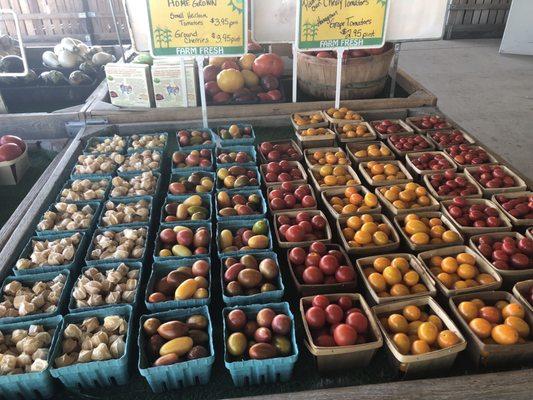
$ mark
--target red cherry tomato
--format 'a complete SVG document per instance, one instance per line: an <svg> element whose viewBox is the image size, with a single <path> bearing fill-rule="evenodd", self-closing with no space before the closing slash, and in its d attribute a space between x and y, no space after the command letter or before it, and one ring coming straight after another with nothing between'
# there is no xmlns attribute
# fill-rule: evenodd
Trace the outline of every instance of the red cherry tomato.
<svg viewBox="0 0 533 400"><path fill-rule="evenodd" d="M357 333L362 334L366 333L366 332L368 328L368 319L361 313L355 312L353 312L347 316L345 323L353 327L357 332Z"/></svg>
<svg viewBox="0 0 533 400"><path fill-rule="evenodd" d="M314 242L310 245L309 250L311 252L315 252L321 255L322 255L326 254L327 250L327 248L325 244L321 242Z"/></svg>
<svg viewBox="0 0 533 400"><path fill-rule="evenodd" d="M312 303L312 305L324 309L330 304L329 300L326 296L322 295L317 295L313 298Z"/></svg>
<svg viewBox="0 0 533 400"><path fill-rule="evenodd" d="M323 283L324 279L324 276L322 272L319 268L312 266L311 267L307 267L304 271L302 276L304 283L309 284L319 284Z"/></svg>
<svg viewBox="0 0 533 400"><path fill-rule="evenodd" d="M348 266L340 266L337 270L335 274L335 279L336 277L337 282L341 283L346 282L350 282L355 280L355 273L354 269Z"/></svg>
<svg viewBox="0 0 533 400"><path fill-rule="evenodd" d="M352 308L353 302L352 304L352 299L348 296L340 296L337 301L337 304L345 311L346 311Z"/></svg>
<svg viewBox="0 0 533 400"><path fill-rule="evenodd" d="M333 337L335 342L338 346L345 346L354 345L357 340L357 331L351 326L347 324L339 324L335 329L333 333Z"/></svg>
<svg viewBox="0 0 533 400"><path fill-rule="evenodd" d="M333 255L326 255L322 256L319 263L319 267L325 275L334 275L337 270L339 266L338 261Z"/></svg>
<svg viewBox="0 0 533 400"><path fill-rule="evenodd" d="M307 252L302 248L298 247L294 247L296 248L291 249L289 253L289 258L290 262L296 265L304 264Z"/></svg>
<svg viewBox="0 0 533 400"><path fill-rule="evenodd" d="M308 266L316 266L318 267L321 257L318 253L312 252L307 255L305 259L305 265Z"/></svg>
<svg viewBox="0 0 533 400"><path fill-rule="evenodd" d="M342 308L336 304L331 304L326 307L325 311L326 315L326 320L329 324L333 325L334 324L339 323L343 320L344 314L344 312Z"/></svg>
<svg viewBox="0 0 533 400"><path fill-rule="evenodd" d="M332 347L336 346L336 344L332 336L328 334L323 334L319 336L318 336L315 342L317 346L322 347Z"/></svg>
<svg viewBox="0 0 533 400"><path fill-rule="evenodd" d="M306 321L309 327L313 328L318 329L323 327L326 321L326 313L322 308L313 306L306 311L305 316Z"/></svg>

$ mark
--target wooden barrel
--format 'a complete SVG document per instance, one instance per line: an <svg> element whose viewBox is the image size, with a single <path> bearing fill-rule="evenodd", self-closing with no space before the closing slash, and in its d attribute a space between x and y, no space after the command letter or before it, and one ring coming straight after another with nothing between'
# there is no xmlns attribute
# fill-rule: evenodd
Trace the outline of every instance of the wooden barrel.
<svg viewBox="0 0 533 400"><path fill-rule="evenodd" d="M387 78L389 69L394 53L394 45L382 54L347 59L343 62L341 88L341 99L346 100L352 99L373 98L383 91ZM320 58L300 52L297 54L298 86L304 93L314 98L328 100L335 100L337 60L332 58Z"/></svg>

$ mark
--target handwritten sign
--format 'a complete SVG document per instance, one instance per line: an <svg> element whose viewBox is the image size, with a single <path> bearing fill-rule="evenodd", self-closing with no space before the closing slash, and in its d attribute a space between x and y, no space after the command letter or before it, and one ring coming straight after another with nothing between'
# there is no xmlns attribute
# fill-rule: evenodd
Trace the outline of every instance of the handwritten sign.
<svg viewBox="0 0 533 400"><path fill-rule="evenodd" d="M247 0L147 0L151 42L151 48L153 56L201 56L224 55L240 55L246 53L247 21Z"/></svg>
<svg viewBox="0 0 533 400"><path fill-rule="evenodd" d="M351 48L380 47L384 44L386 20L389 4L389 0L298 0L298 13L296 42L299 49L304 50L313 50Z"/></svg>

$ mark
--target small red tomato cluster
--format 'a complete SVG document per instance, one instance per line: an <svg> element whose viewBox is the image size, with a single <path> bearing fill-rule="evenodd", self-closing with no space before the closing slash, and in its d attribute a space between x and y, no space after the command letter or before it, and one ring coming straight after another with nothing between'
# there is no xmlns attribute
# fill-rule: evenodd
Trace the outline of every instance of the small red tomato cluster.
<svg viewBox="0 0 533 400"><path fill-rule="evenodd" d="M415 157L408 156L413 165L420 170L444 170L453 168L453 165L447 160L443 154L433 153L425 153Z"/></svg>
<svg viewBox="0 0 533 400"><path fill-rule="evenodd" d="M380 133L383 134L393 134L401 132L406 132L406 131L403 127L403 126L398 123L395 123L389 120L384 120L382 121L375 121L371 122L372 126Z"/></svg>
<svg viewBox="0 0 533 400"><path fill-rule="evenodd" d="M474 165L485 164L490 162L490 158L487 152L482 148L478 146L474 146L467 144L462 144L458 145L453 145L446 150L458 164L465 165Z"/></svg>
<svg viewBox="0 0 533 400"><path fill-rule="evenodd" d="M480 253L484 255L497 269L504 270L519 270L533 268L533 240L528 238L522 238L518 240L511 236L505 236L502 238L496 238L489 235L483 235L477 239L477 247Z"/></svg>
<svg viewBox="0 0 533 400"><path fill-rule="evenodd" d="M316 285L319 284L331 284L351 282L356 281L355 272L352 266L349 266L347 261L343 253L339 251L337 245L329 245L330 249L328 251L328 246L320 242L313 242L307 250L298 246L289 251L288 258L292 265L293 270L298 280L306 284Z"/></svg>
<svg viewBox="0 0 533 400"><path fill-rule="evenodd" d="M291 143L292 142L280 143L273 144L270 142L264 142L258 147L263 156L269 161L292 160L298 160L298 153Z"/></svg>
<svg viewBox="0 0 533 400"><path fill-rule="evenodd" d="M266 182L287 182L292 181L301 180L303 177L302 173L296 165L291 165L288 160L283 160L279 162L270 162L265 165L261 165L262 170L265 174L265 178Z"/></svg>
<svg viewBox="0 0 533 400"><path fill-rule="evenodd" d="M366 343L370 338L368 337L369 325L368 319L363 313L360 308L354 307L352 299L348 296L340 296L335 302L331 302L325 295L318 295L313 298L311 307L306 310L305 315L305 321L310 329L313 340L316 346L324 347L347 346Z"/></svg>
<svg viewBox="0 0 533 400"><path fill-rule="evenodd" d="M470 204L467 199L460 197L455 197L452 204L448 206L448 212L457 223L462 226L479 227L477 228L488 227L498 227L502 225L502 221L497 210L495 208L481 204Z"/></svg>
<svg viewBox="0 0 533 400"><path fill-rule="evenodd" d="M296 186L289 182L284 182L277 188L272 190L268 195L269 204L272 210L285 210L315 207L316 203L315 199L312 194L312 189L308 184L304 184Z"/></svg>
<svg viewBox="0 0 533 400"><path fill-rule="evenodd" d="M295 217L291 217L285 214L278 215L277 218L278 230L281 240L288 242L298 242L325 239L327 231L326 233L327 220L321 215L313 215L306 211L302 211L297 213Z"/></svg>
<svg viewBox="0 0 533 400"><path fill-rule="evenodd" d="M202 149L200 150L195 150L188 152L178 151L173 153L172 158L173 163L175 167L179 168L192 167L210 167L212 164L211 155L211 151L208 149Z"/></svg>
<svg viewBox="0 0 533 400"><path fill-rule="evenodd" d="M428 130L433 129L445 129L453 127L451 124L441 117L437 115L425 115L419 119L410 121L412 124L416 126L420 129Z"/></svg>
<svg viewBox="0 0 533 400"><path fill-rule="evenodd" d="M471 172L471 174L477 182L487 188L497 188L518 186L514 178L508 174L499 166L484 165Z"/></svg>
<svg viewBox="0 0 533 400"><path fill-rule="evenodd" d="M391 135L389 139L395 148L400 151L422 151L430 148L430 143L421 135L415 134L417 135Z"/></svg>
<svg viewBox="0 0 533 400"><path fill-rule="evenodd" d="M457 130L453 130L451 131L436 131L430 134L430 137L443 148L446 148L455 145L459 145L464 143L468 143L465 137L461 131Z"/></svg>
<svg viewBox="0 0 533 400"><path fill-rule="evenodd" d="M459 175L454 171L448 170L438 174L432 174L430 177L430 183L437 192L438 196L466 196L476 194L480 191L476 186L467 180L464 176Z"/></svg>
<svg viewBox="0 0 533 400"><path fill-rule="evenodd" d="M510 198L505 195L496 195L496 200L506 211L514 217L518 219L533 219L533 195L516 197L517 198Z"/></svg>

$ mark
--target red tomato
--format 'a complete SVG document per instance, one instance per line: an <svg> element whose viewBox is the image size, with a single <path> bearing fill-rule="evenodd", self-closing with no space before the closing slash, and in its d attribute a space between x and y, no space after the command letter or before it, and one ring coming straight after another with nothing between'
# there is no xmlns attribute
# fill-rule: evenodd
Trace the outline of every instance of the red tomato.
<svg viewBox="0 0 533 400"><path fill-rule="evenodd" d="M319 336L318 336L315 342L317 346L322 347L332 347L336 346L336 344L332 336L327 334L323 334Z"/></svg>
<svg viewBox="0 0 533 400"><path fill-rule="evenodd" d="M318 267L320 260L321 256L317 253L312 252L307 255L305 259L305 265L308 266L316 266Z"/></svg>
<svg viewBox="0 0 533 400"><path fill-rule="evenodd" d="M310 245L309 250L311 252L315 252L321 255L327 254L326 253L327 249L325 244L321 242L314 242Z"/></svg>
<svg viewBox="0 0 533 400"><path fill-rule="evenodd" d="M328 254L332 255L336 257L339 263L342 263L344 261L344 257L342 253L338 250L330 250L329 249Z"/></svg>
<svg viewBox="0 0 533 400"><path fill-rule="evenodd" d="M350 309L346 311L345 316L346 314L346 317L352 313L362 313L361 309L360 309L356 307L354 307L350 308Z"/></svg>
<svg viewBox="0 0 533 400"><path fill-rule="evenodd" d="M285 239L289 242L299 242L303 241L305 232L304 231L301 226L296 225L294 225L289 227L285 233Z"/></svg>
<svg viewBox="0 0 533 400"><path fill-rule="evenodd" d="M309 284L319 284L323 283L324 279L324 276L322 272L319 268L312 266L311 267L307 267L304 271L302 276L304 283Z"/></svg>
<svg viewBox="0 0 533 400"><path fill-rule="evenodd" d="M313 227L310 221L303 221L299 222L298 225L296 225L302 229L304 233L312 233L313 231ZM299 241L301 241L300 239Z"/></svg>
<svg viewBox="0 0 533 400"><path fill-rule="evenodd" d="M344 312L341 307L336 304L330 304L325 308L326 318L327 322L332 325L338 323L339 323L343 320Z"/></svg>
<svg viewBox="0 0 533 400"><path fill-rule="evenodd" d="M320 215L316 215L312 217L311 223L314 228L318 230L324 230L327 223L326 219Z"/></svg>
<svg viewBox="0 0 533 400"><path fill-rule="evenodd" d="M337 270L335 274L335 276L336 280L340 283L345 282L350 282L355 280L355 273L354 269L348 266L340 266Z"/></svg>
<svg viewBox="0 0 533 400"><path fill-rule="evenodd" d="M352 299L348 296L340 296L337 301L337 304L345 311L346 311L352 308L353 302L352 304Z"/></svg>
<svg viewBox="0 0 533 400"><path fill-rule="evenodd" d="M335 343L339 346L345 346L354 345L357 340L357 332L352 326L345 324L340 324L334 329L333 335Z"/></svg>
<svg viewBox="0 0 533 400"><path fill-rule="evenodd" d="M325 255L320 259L319 266L319 267L325 275L334 275L337 270L339 266L338 261L334 256L330 255Z"/></svg>
<svg viewBox="0 0 533 400"><path fill-rule="evenodd" d="M298 223L302 221L310 221L311 219L310 213L303 211L297 214L295 218L296 222Z"/></svg>
<svg viewBox="0 0 533 400"><path fill-rule="evenodd" d="M305 316L306 321L308 325L312 328L318 329L323 327L325 323L326 319L326 313L322 308L313 306L306 311Z"/></svg>
<svg viewBox="0 0 533 400"><path fill-rule="evenodd" d="M297 247L294 248L289 251L289 259L291 263L297 265L304 264L306 256L306 252L303 248Z"/></svg>
<svg viewBox="0 0 533 400"><path fill-rule="evenodd" d="M325 276L324 280L324 284L336 284L338 283L334 275L327 275L329 276Z"/></svg>
<svg viewBox="0 0 533 400"><path fill-rule="evenodd" d="M349 325L353 327L357 332L357 333L362 334L366 333L366 332L368 328L368 319L361 313L355 312L353 312L347 316L345 322Z"/></svg>
<svg viewBox="0 0 533 400"><path fill-rule="evenodd" d="M317 295L313 298L312 303L312 305L324 309L330 304L329 300L326 296L322 295Z"/></svg>

